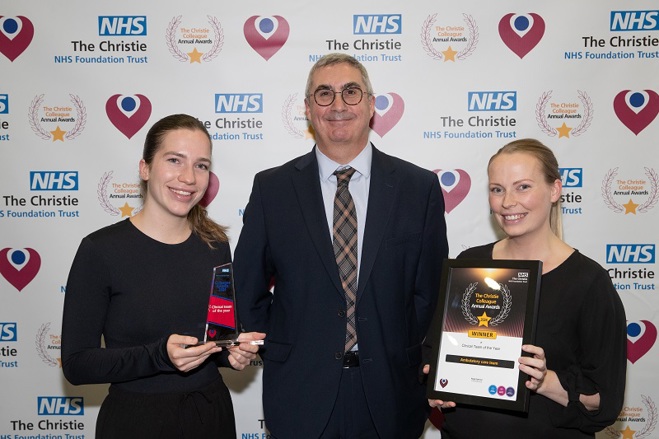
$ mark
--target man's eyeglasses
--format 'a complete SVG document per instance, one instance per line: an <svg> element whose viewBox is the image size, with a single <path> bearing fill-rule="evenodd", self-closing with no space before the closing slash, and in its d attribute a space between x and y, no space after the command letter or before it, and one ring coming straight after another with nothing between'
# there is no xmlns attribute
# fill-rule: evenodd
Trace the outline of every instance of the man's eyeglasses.
<svg viewBox="0 0 659 439"><path fill-rule="evenodd" d="M329 106L334 102L336 94L340 94L345 104L353 106L360 103L364 94L370 94L363 92L359 87L349 87L351 88L346 88L339 92L328 89L317 89L313 94L316 104L320 106Z"/></svg>

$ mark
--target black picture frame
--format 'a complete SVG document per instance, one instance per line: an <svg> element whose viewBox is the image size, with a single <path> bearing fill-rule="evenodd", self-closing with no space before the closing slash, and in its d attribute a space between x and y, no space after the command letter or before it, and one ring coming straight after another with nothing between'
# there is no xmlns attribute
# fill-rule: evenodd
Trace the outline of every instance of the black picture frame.
<svg viewBox="0 0 659 439"><path fill-rule="evenodd" d="M428 398L465 404L527 413L530 392L525 385L527 375L519 371L518 357L522 356L521 344L533 344L535 333L543 262L532 260L444 259L439 299L427 338L432 348L427 394Z"/></svg>

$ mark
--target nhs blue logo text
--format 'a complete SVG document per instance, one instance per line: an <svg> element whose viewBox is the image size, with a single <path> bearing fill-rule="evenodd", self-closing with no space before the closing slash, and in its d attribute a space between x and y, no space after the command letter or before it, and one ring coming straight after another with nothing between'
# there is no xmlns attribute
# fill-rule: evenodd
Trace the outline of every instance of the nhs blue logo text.
<svg viewBox="0 0 659 439"><path fill-rule="evenodd" d="M30 190L35 191L73 191L78 190L78 171L30 171Z"/></svg>
<svg viewBox="0 0 659 439"><path fill-rule="evenodd" d="M583 172L582 168L559 168L562 184L564 188L568 188L583 187Z"/></svg>
<svg viewBox="0 0 659 439"><path fill-rule="evenodd" d="M610 264L650 264L655 262L655 244L607 244L606 249L606 262Z"/></svg>
<svg viewBox="0 0 659 439"><path fill-rule="evenodd" d="M98 16L98 22L99 36L143 36L147 35L147 21L146 16Z"/></svg>
<svg viewBox="0 0 659 439"><path fill-rule="evenodd" d="M0 94L0 114L8 114L9 112L9 99L7 94Z"/></svg>
<svg viewBox="0 0 659 439"><path fill-rule="evenodd" d="M610 16L610 31L655 31L659 30L659 10L648 10L644 11L611 11Z"/></svg>
<svg viewBox="0 0 659 439"><path fill-rule="evenodd" d="M216 113L263 113L263 94L215 94L215 109Z"/></svg>
<svg viewBox="0 0 659 439"><path fill-rule="evenodd" d="M517 95L516 91L477 91L468 93L468 111L516 111Z"/></svg>
<svg viewBox="0 0 659 439"><path fill-rule="evenodd" d="M353 34L359 35L368 34L401 34L402 30L402 14L392 14L390 15L353 15Z"/></svg>
<svg viewBox="0 0 659 439"><path fill-rule="evenodd" d="M82 397L66 397L42 396L37 398L38 410L38 415L42 415L63 416L61 415L79 416L84 415L84 401Z"/></svg>
<svg viewBox="0 0 659 439"><path fill-rule="evenodd" d="M17 342L17 324L14 322L0 322L0 342Z"/></svg>

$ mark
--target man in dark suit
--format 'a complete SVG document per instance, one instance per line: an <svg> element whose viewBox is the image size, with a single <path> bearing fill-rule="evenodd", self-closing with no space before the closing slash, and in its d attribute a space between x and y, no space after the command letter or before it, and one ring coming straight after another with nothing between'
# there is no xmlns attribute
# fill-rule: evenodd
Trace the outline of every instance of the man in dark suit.
<svg viewBox="0 0 659 439"><path fill-rule="evenodd" d="M436 174L380 152L368 140L369 122L374 112L374 98L367 72L360 63L348 55L332 54L322 57L311 69L306 89L306 114L315 132L317 144L312 151L281 166L256 174L235 256L235 270L238 312L245 330L267 332L267 341L260 353L264 362L263 399L266 427L275 439L352 438L415 439L422 434L429 408L421 378L421 346L437 302L442 261L448 254L443 198ZM335 201L339 177L350 183L342 201ZM334 171L347 169L348 177L334 175ZM336 220L353 227L346 233Z"/></svg>

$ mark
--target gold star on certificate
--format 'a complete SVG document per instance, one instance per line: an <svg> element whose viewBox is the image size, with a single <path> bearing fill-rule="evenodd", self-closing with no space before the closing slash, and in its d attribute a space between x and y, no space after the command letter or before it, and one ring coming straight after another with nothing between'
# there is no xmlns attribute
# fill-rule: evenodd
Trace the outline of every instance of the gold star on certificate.
<svg viewBox="0 0 659 439"><path fill-rule="evenodd" d="M633 436L636 431L635 430L631 430L630 426L628 425L625 430L621 430L620 432L622 435L622 439L633 439Z"/></svg>
<svg viewBox="0 0 659 439"><path fill-rule="evenodd" d="M198 52L196 48L197 47L195 47L192 52L187 53L187 54L190 58L190 63L195 63L193 62L201 63L201 57L203 54L202 52Z"/></svg>
<svg viewBox="0 0 659 439"><path fill-rule="evenodd" d="M127 202L123 206L119 208L122 214L122 218L126 216L130 217L131 215L132 217L132 212L134 209L133 207L129 206Z"/></svg>
<svg viewBox="0 0 659 439"><path fill-rule="evenodd" d="M636 208L640 205L635 203L630 199L628 203L622 205L625 207L625 214L632 213L632 214L636 214Z"/></svg>
<svg viewBox="0 0 659 439"><path fill-rule="evenodd" d="M479 326L478 324L479 327L482 326L488 327L489 326L489 322L491 319L491 317L487 316L486 312L485 312L480 316L478 316Z"/></svg>
<svg viewBox="0 0 659 439"><path fill-rule="evenodd" d="M458 52L453 50L450 45L447 50L441 52L444 56L444 62L448 61L452 61L455 62L455 56Z"/></svg>
<svg viewBox="0 0 659 439"><path fill-rule="evenodd" d="M569 138L569 134L572 129L572 128L567 126L564 121L563 126L556 128L559 134L559 138L564 137L565 137Z"/></svg>
<svg viewBox="0 0 659 439"><path fill-rule="evenodd" d="M53 137L53 142L57 140L64 141L64 133L65 135L66 131L61 130L59 126L57 126L57 127L54 131L50 131Z"/></svg>

